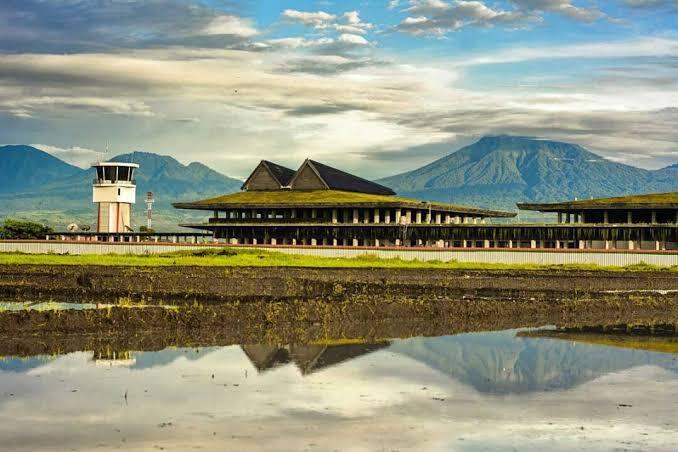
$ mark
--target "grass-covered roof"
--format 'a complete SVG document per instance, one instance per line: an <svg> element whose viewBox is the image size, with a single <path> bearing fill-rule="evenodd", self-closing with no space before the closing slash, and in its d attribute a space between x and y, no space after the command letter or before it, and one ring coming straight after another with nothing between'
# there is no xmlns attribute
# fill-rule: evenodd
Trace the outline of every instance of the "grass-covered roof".
<svg viewBox="0 0 678 452"><path fill-rule="evenodd" d="M643 194L626 196L562 202L552 203L520 203L516 205L523 210L536 210L544 212L552 212L578 210L613 209L671 209L678 208L678 192L671 192L667 193L659 193Z"/></svg>
<svg viewBox="0 0 678 452"><path fill-rule="evenodd" d="M207 210L217 210L243 208L276 208L340 207L407 208L428 208L430 203L431 208L438 211L492 217L514 217L514 213L440 203L432 203L393 196L331 190L298 191L294 190L278 190L276 191L244 191L194 202L172 204L175 208L184 209Z"/></svg>

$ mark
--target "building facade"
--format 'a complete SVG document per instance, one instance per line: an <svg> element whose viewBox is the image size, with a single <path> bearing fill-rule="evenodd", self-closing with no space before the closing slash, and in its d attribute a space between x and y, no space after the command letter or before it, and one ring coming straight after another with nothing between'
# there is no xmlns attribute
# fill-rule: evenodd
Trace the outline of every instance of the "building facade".
<svg viewBox="0 0 678 452"><path fill-rule="evenodd" d="M515 213L398 198L391 189L312 160L306 160L297 171L263 160L246 181L241 192L196 202L174 204L175 208L211 211L213 216L205 223L182 225L188 227L212 231L215 238L234 244L262 244L349 246L456 246L437 232L453 225L485 224L488 218L511 218Z"/></svg>
<svg viewBox="0 0 678 452"><path fill-rule="evenodd" d="M174 204L175 208L208 211L212 214L206 223L185 224L181 226L212 232L217 240L232 244L334 246L476 248L498 248L672 250L678 249L678 193L659 194L547 204L518 204L519 209L557 213L557 222L542 224L520 224L508 222L516 213L399 198L391 189L308 159L296 171L271 162L262 161L244 183L241 192L200 201ZM493 224L492 219L504 219Z"/></svg>

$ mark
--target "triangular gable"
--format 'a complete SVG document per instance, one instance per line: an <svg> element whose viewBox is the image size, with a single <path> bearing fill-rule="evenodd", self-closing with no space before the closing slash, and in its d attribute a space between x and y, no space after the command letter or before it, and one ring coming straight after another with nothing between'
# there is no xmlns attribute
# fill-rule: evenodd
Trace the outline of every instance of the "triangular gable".
<svg viewBox="0 0 678 452"><path fill-rule="evenodd" d="M264 160L263 159L247 179L242 186L242 190L254 191L277 190L287 186L294 172L293 170Z"/></svg>
<svg viewBox="0 0 678 452"><path fill-rule="evenodd" d="M314 167L310 164L310 160L307 159L296 172L290 183L290 188L297 190L325 190L330 188L323 179Z"/></svg>

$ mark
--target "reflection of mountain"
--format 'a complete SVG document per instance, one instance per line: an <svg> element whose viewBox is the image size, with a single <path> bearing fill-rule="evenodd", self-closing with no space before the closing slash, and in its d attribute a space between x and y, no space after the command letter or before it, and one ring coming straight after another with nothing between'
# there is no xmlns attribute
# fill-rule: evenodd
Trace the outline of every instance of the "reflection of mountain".
<svg viewBox="0 0 678 452"><path fill-rule="evenodd" d="M296 365L302 374L306 375L373 352L389 346L387 342L373 344L316 345L288 345L284 346L258 345L244 345L240 347L258 371L262 372L292 362Z"/></svg>
<svg viewBox="0 0 678 452"><path fill-rule="evenodd" d="M516 337L514 331L501 332L406 340L393 343L390 350L421 362L455 379L470 385L479 391L493 393L516 393L554 389L567 389L609 373L647 364L657 365L678 372L678 365L673 355L629 349L579 344L557 340L525 338Z"/></svg>

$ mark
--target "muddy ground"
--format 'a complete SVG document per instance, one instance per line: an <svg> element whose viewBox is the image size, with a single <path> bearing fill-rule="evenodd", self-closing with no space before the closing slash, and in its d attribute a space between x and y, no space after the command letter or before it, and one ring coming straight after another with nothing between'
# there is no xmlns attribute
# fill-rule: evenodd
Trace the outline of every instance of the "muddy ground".
<svg viewBox="0 0 678 452"><path fill-rule="evenodd" d="M513 271L417 269L320 269L275 267L259 268L187 267L136 267L0 265L0 299L47 300L84 302L91 301L143 300L147 303L188 302L216 303L233 302L318 300L329 301L343 301L375 297L383 300L424 298L428 300L435 299L489 298L507 300L537 299L542 300L596 298L614 291L619 297L628 297L630 292L638 295L648 291L662 291L656 295L666 299L678 300L678 274L669 272L620 272L551 270L547 271Z"/></svg>
<svg viewBox="0 0 678 452"><path fill-rule="evenodd" d="M0 300L114 304L100 309L41 311L7 311L0 313L0 355L24 356L106 348L121 350L157 350L170 346L182 347L265 343L278 344L352 340L376 341L391 338L446 335L466 332L552 325L561 326L678 323L678 274L665 272L484 271L398 269L337 269L173 267L157 268L62 266L0 266Z"/></svg>

